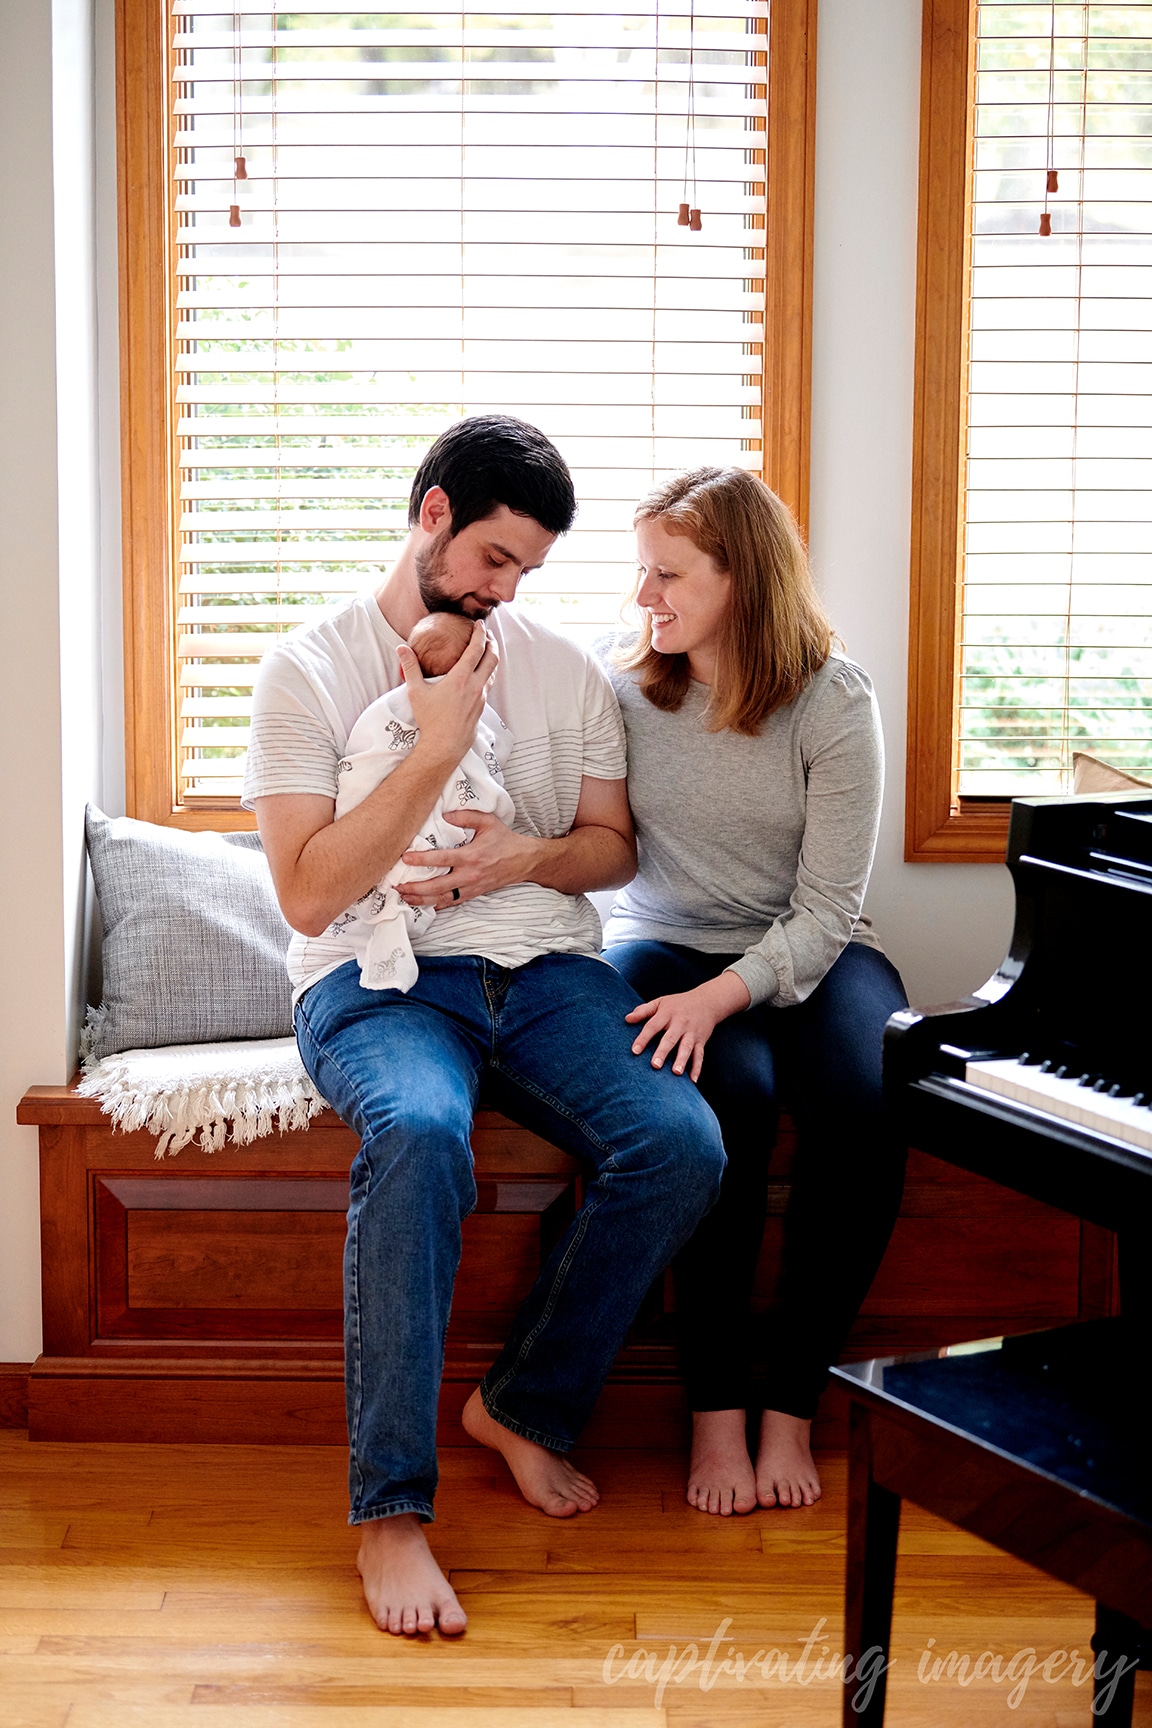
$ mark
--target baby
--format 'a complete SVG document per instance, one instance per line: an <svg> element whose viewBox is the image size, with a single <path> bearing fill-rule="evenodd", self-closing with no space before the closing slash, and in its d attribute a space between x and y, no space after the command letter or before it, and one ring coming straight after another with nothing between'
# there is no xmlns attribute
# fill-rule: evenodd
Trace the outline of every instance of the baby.
<svg viewBox="0 0 1152 1728"><path fill-rule="evenodd" d="M360 966L360 984L367 989L394 988L405 994L419 977L411 937L427 929L437 914L430 907L409 907L398 894L398 884L446 873L443 869L405 865L400 859L384 878L331 925L333 935L350 934ZM513 745L512 736L491 707L485 706L470 749L445 785L424 827L406 850L447 849L466 845L472 834L444 820L444 809L472 808L493 813L509 825L514 817L514 803L502 784L502 770ZM413 748L419 736L408 694L403 684L375 700L356 721L348 738L345 758L340 761L335 815L339 818L360 803ZM472 638L473 621L459 614L431 613L420 620L407 639L426 677L438 677L451 670Z"/></svg>

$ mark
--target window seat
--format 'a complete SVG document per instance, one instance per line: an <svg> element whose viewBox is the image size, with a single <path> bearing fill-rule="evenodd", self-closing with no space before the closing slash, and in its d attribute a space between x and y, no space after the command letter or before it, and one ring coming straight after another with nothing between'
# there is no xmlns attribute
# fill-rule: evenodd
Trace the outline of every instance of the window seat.
<svg viewBox="0 0 1152 1728"><path fill-rule="evenodd" d="M328 1112L298 1131L205 1153L195 1144L158 1163L153 1134L115 1132L96 1102L78 1096L73 1084L31 1088L18 1106L18 1121L40 1129L44 1349L29 1374L29 1427L34 1440L344 1443L341 1268L348 1170L357 1147L355 1135ZM915 1152L893 1242L849 1343L853 1358L1107 1315L1113 1308L1112 1239L1107 1233ZM464 1249L449 1331L440 1412L441 1444L469 1444L458 1420L464 1401L494 1357L516 1307L581 1198L581 1170L570 1156L496 1112L476 1114L473 1137L479 1204L464 1226ZM586 1445L679 1446L687 1428L674 1342L671 1279L646 1300L603 1393ZM774 1167L769 1224L758 1276L758 1306L767 1307L775 1280L794 1134L786 1118ZM843 1395L831 1394L822 1408L818 1440L843 1443Z"/></svg>

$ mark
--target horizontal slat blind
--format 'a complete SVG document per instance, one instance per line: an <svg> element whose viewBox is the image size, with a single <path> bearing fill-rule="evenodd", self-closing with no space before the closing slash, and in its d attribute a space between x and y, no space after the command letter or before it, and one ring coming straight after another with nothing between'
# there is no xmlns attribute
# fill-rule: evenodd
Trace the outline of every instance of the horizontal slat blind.
<svg viewBox="0 0 1152 1728"><path fill-rule="evenodd" d="M971 796L1068 789L1073 750L1086 749L1141 774L1152 766L1152 229L1152 4L993 4L979 0L959 790ZM1046 195L1048 167L1055 168L1059 188ZM1039 232L1046 209L1052 233Z"/></svg>
<svg viewBox="0 0 1152 1728"><path fill-rule="evenodd" d="M255 667L267 644L335 598L378 585L404 534L410 479L430 440L464 413L508 412L532 421L555 440L572 467L580 504L579 522L521 593L542 619L585 640L615 621L633 568L632 505L658 479L705 460L761 466L768 9L762 0L709 0L671 12L577 4L563 13L233 12L194 0L174 0L177 315L174 376L180 493L178 646L181 788L185 801L238 794ZM677 226L685 172L690 63L695 76L695 195L702 231ZM233 181L236 153L244 155L248 178Z"/></svg>

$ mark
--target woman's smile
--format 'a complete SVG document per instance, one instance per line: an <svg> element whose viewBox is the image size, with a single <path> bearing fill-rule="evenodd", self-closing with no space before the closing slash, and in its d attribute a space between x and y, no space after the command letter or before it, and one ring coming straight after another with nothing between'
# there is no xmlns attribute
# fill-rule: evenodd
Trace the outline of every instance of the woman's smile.
<svg viewBox="0 0 1152 1728"><path fill-rule="evenodd" d="M637 550L642 576L635 600L651 621L654 646L662 653L687 655L692 678L702 683L712 683L720 638L730 605L732 577L685 535L673 534L657 519L646 519L637 524ZM678 602L674 609L667 604L671 596Z"/></svg>

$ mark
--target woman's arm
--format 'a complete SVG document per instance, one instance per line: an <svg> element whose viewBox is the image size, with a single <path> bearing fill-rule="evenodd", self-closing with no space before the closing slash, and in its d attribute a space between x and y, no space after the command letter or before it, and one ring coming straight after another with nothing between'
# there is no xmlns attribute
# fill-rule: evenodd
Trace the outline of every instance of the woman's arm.
<svg viewBox="0 0 1152 1728"><path fill-rule="evenodd" d="M707 1041L720 1021L759 1003L793 1006L813 992L851 938L861 907L874 853L882 793L883 755L879 717L869 681L856 667L844 665L805 717L801 740L806 781L805 822L794 890L787 911L773 922L765 936L719 976L694 989L642 1004L626 1018L645 1025L632 1050L639 1055L660 1034L651 1059L660 1068L675 1048L674 1071L698 1078Z"/></svg>
<svg viewBox="0 0 1152 1728"><path fill-rule="evenodd" d="M752 1003L770 1002L780 1007L796 1005L811 995L850 940L862 907L875 849L883 789L883 744L879 714L869 679L856 666L842 662L803 719L801 740L806 778L805 821L794 888L787 909L731 968L747 985Z"/></svg>

